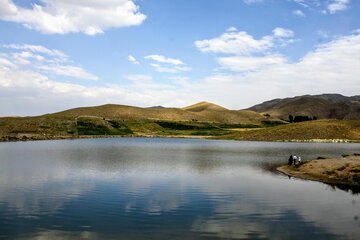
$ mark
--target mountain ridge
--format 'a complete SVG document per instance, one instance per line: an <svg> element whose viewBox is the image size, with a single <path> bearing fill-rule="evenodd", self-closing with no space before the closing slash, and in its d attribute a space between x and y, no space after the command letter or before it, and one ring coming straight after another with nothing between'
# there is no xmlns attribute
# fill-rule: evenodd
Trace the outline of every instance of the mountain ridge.
<svg viewBox="0 0 360 240"><path fill-rule="evenodd" d="M279 98L264 102L253 106L247 109L249 110L257 112L261 114L268 114L274 118L288 119L290 115L294 116L298 115L314 117L315 116L319 119L360 119L360 95L351 96L349 97L338 94L322 94L320 95L305 95L286 98Z"/></svg>

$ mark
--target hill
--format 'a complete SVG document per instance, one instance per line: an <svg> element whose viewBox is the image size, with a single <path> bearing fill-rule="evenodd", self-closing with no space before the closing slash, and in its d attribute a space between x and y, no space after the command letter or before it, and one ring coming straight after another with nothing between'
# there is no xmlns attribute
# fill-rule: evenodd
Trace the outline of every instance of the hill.
<svg viewBox="0 0 360 240"><path fill-rule="evenodd" d="M339 94L324 94L320 95L307 95L290 98L270 100L254 106L248 109L263 114L268 114L274 118L289 119L289 115L296 116L308 116L312 117L315 116L319 119L360 119L360 96L347 97Z"/></svg>
<svg viewBox="0 0 360 240"><path fill-rule="evenodd" d="M342 139L354 141L360 141L360 120L321 120L296 123L290 123L275 118L275 111L271 112L271 116L259 113L264 106L274 109L286 109L285 106L310 106L316 102L326 102L324 108L328 106L328 100L342 105L346 97L321 95L323 97L315 96L298 97L288 100L286 105L283 100L274 100L255 107L258 112L250 110L230 110L215 104L203 102L182 108L167 108L163 107L147 108L110 104L92 107L75 108L60 112L31 117L0 117L0 141L70 138L105 136L150 136L201 137L213 137L223 139L277 141L305 141L315 139ZM294 114L309 114L308 109L290 112ZM352 103L354 109L359 100L353 96ZM347 113L345 117L358 116L356 111L352 113ZM314 108L317 112L309 112L320 116L327 116L318 114L321 109ZM301 101L301 103L295 104L293 102Z"/></svg>
<svg viewBox="0 0 360 240"><path fill-rule="evenodd" d="M220 106L210 103L202 102L183 108L143 108L130 106L109 104L100 106L76 108L52 114L43 115L44 117L62 119L73 119L80 116L93 116L114 119L119 119L127 121L156 120L187 121L202 121L207 122L228 123L239 124L237 123L254 124L260 124L265 119L261 114L247 110L229 110Z"/></svg>
<svg viewBox="0 0 360 240"><path fill-rule="evenodd" d="M6 140L67 138L71 137L109 135L125 135L146 136L150 135L163 136L177 136L181 135L206 136L216 136L228 134L232 132L231 128L259 127L263 126L264 122L269 120L258 113L246 110L240 111L228 110L220 106L209 103L200 103L188 108L166 108L162 107L148 108L143 108L130 106L109 104L100 106L75 108L60 112L33 117L6 117L0 118L0 139ZM269 119L277 124L277 120Z"/></svg>
<svg viewBox="0 0 360 240"><path fill-rule="evenodd" d="M204 101L182 108L182 109L187 111L194 112L199 112L207 110L214 110L218 111L229 110L221 106L211 103Z"/></svg>
<svg viewBox="0 0 360 240"><path fill-rule="evenodd" d="M360 120L318 120L316 121L311 121L295 123L267 128L255 129L247 131L241 131L225 136L226 139L248 140L267 141L308 141L335 140L333 141L342 140L360 141Z"/></svg>

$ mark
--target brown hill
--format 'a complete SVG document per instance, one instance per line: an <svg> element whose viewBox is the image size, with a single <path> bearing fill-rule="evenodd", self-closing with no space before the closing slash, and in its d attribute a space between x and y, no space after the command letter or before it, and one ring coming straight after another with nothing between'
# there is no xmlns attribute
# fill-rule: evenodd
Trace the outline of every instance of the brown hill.
<svg viewBox="0 0 360 240"><path fill-rule="evenodd" d="M109 104L95 107L85 107L72 109L57 113L44 115L43 117L63 119L73 119L80 116L93 116L114 119L119 119L128 121L149 120L161 120L184 121L203 121L225 123L247 123L258 124L265 118L260 114L252 111L246 110L237 111L233 110L228 110L220 106L209 103L203 102L188 107L182 108L143 108L130 106Z"/></svg>
<svg viewBox="0 0 360 240"><path fill-rule="evenodd" d="M211 103L204 101L182 108L182 109L187 111L194 112L200 112L206 110L217 110L215 111L222 110L229 110L221 106Z"/></svg>
<svg viewBox="0 0 360 240"><path fill-rule="evenodd" d="M246 110L240 111L232 111L210 103L197 104L196 112L193 107L188 110L177 108L144 108L120 105L109 104L100 106L76 108L60 112L32 117L15 117L11 118L7 117L0 118L0 140L37 139L48 139L62 137L73 137L87 135L127 135L131 134L140 135L176 135L181 134L210 135L215 134L219 135L228 133L230 128L236 127L259 126L263 125L264 120L270 120L264 118L261 114Z"/></svg>
<svg viewBox="0 0 360 240"><path fill-rule="evenodd" d="M294 98L276 99L267 101L249 108L251 110L263 114L268 114L272 117L288 119L289 115L298 116L315 116L319 119L360 119L360 96L347 97L339 94L324 94L320 95L308 95L293 97Z"/></svg>
<svg viewBox="0 0 360 240"><path fill-rule="evenodd" d="M334 120L324 120L310 121L295 123L272 127L267 128L255 129L248 131L239 131L236 133L228 135L223 138L229 139L248 140L271 141L300 141L316 139L330 140L334 139L336 140L340 139L344 139L356 141L360 140L360 120Z"/></svg>

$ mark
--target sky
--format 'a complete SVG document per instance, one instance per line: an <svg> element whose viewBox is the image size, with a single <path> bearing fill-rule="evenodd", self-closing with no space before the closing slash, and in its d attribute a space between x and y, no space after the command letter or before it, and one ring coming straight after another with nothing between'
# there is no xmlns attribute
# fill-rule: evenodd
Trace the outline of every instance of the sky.
<svg viewBox="0 0 360 240"><path fill-rule="evenodd" d="M28 116L54 112L76 107L100 105L109 103L145 107L161 105L167 107L183 107L201 101L209 101L231 109L243 109L268 100L308 94L337 93L349 96L360 94L360 1L352 0L158 0L0 0L0 116Z"/></svg>

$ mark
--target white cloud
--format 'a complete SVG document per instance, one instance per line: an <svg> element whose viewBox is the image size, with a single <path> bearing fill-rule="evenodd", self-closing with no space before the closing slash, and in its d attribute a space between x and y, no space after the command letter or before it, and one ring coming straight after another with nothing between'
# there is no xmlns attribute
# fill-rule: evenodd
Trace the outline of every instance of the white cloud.
<svg viewBox="0 0 360 240"><path fill-rule="evenodd" d="M360 93L360 31L358 30L346 36L338 37L324 44L315 47L314 51L308 52L301 60L294 62L287 61L279 56L277 60L268 60L272 64L259 64L264 60L256 59L250 65L251 71L243 72L243 63L234 61L227 67L234 72L220 73L201 79L180 79L173 82L162 83L148 76L128 77L133 79L134 84L127 86L109 85L99 82L92 82L85 84L66 83L48 77L34 69L28 70L13 62L11 56L0 55L0 111L2 115L37 114L62 110L73 107L95 105L107 103L114 103L141 106L148 106L163 105L180 107L206 99L232 109L246 108L263 101L275 98L306 94L339 93L346 95L355 95ZM234 55L228 57L256 57L252 56ZM268 58L274 55L264 55L259 57ZM220 67L226 67L224 62ZM240 68L240 74L236 68Z"/></svg>
<svg viewBox="0 0 360 240"><path fill-rule="evenodd" d="M151 81L152 79L152 77L148 75L138 74L127 74L129 75L124 75L123 77L128 80L136 82L141 81Z"/></svg>
<svg viewBox="0 0 360 240"><path fill-rule="evenodd" d="M16 65L12 63L12 62L5 58L0 57L0 67L4 69L10 69L8 68L12 69L16 68Z"/></svg>
<svg viewBox="0 0 360 240"><path fill-rule="evenodd" d="M321 38L325 38L326 39L331 37L329 33L327 31L321 30L319 30L316 32L318 36L319 35Z"/></svg>
<svg viewBox="0 0 360 240"><path fill-rule="evenodd" d="M95 75L88 72L82 68L80 67L68 65L41 65L43 66L39 66L39 69L52 73L59 75L72 77L80 79L93 80L99 80L99 77Z"/></svg>
<svg viewBox="0 0 360 240"><path fill-rule="evenodd" d="M302 7L309 8L320 7L321 5L321 1L319 0L291 0L298 4L302 6Z"/></svg>
<svg viewBox="0 0 360 240"><path fill-rule="evenodd" d="M278 27L273 30L273 32L274 36L280 38L292 38L294 36L294 32L291 30L286 29Z"/></svg>
<svg viewBox="0 0 360 240"><path fill-rule="evenodd" d="M233 27L230 27L225 31L229 32L233 32L237 31L237 28L232 26Z"/></svg>
<svg viewBox="0 0 360 240"><path fill-rule="evenodd" d="M168 58L161 55L151 55L143 57L146 59L150 59L157 62L170 64L175 65L184 65L184 64L181 60L172 58Z"/></svg>
<svg viewBox="0 0 360 240"><path fill-rule="evenodd" d="M268 55L266 56L257 57L255 56L242 56L222 57L218 58L218 63L224 68L233 71L238 72L253 71L272 66L278 64L282 64L286 62L286 58L280 55Z"/></svg>
<svg viewBox="0 0 360 240"><path fill-rule="evenodd" d="M41 4L33 4L32 8L24 8L17 5L11 0L0 0L1 9L0 10L0 19L7 21L15 22L23 24L27 28L36 30L46 34L61 34L82 32L88 35L93 35L101 33L110 28L118 28L139 25L145 20L146 16L139 12L139 7L131 0L105 0L97 1L93 0L89 1L81 0L42 0Z"/></svg>
<svg viewBox="0 0 360 240"><path fill-rule="evenodd" d="M244 3L250 5L251 4L263 2L263 0L243 0Z"/></svg>
<svg viewBox="0 0 360 240"><path fill-rule="evenodd" d="M333 14L339 11L343 11L347 9L349 4L350 4L350 0L333 0L332 2L327 5L327 9L328 13Z"/></svg>
<svg viewBox="0 0 360 240"><path fill-rule="evenodd" d="M306 16L304 12L302 10L296 9L298 10L295 10L291 13L294 13L292 14L298 17L305 17Z"/></svg>
<svg viewBox="0 0 360 240"><path fill-rule="evenodd" d="M291 30L278 27L272 30L272 35L267 35L258 40L252 36L245 32L238 31L232 32L227 31L219 37L208 40L196 41L195 44L201 52L211 52L221 54L231 55L232 56L220 57L217 60L220 65L223 69L239 72L255 71L270 65L279 64L286 62L285 58L279 54L273 53L277 48L286 46L288 44L294 42L294 32Z"/></svg>
<svg viewBox="0 0 360 240"><path fill-rule="evenodd" d="M177 73L182 72L191 71L191 68L186 66L175 66L165 67L159 64L158 64L153 63L149 65L152 66L155 70L156 71L162 73Z"/></svg>
<svg viewBox="0 0 360 240"><path fill-rule="evenodd" d="M38 71L76 78L80 79L93 80L99 80L99 77L93 74L88 72L84 69L82 67L71 65L68 59L68 56L61 51L53 49L49 49L43 46L37 45L32 45L26 44L20 45L11 44L1 46L9 51L7 58L12 61L15 66L20 69L25 68L28 70Z"/></svg>
<svg viewBox="0 0 360 240"><path fill-rule="evenodd" d="M138 64L137 65L141 63L134 57L135 56L129 55L128 58L128 60L134 64Z"/></svg>
<svg viewBox="0 0 360 240"><path fill-rule="evenodd" d="M290 0L292 1L296 3L297 3L303 7L311 9L316 10L324 14L334 14L339 11L343 11L347 9L348 9L349 6L351 1L349 0L328 0L324 1L316 0ZM295 10L293 13L296 15Z"/></svg>
<svg viewBox="0 0 360 240"><path fill-rule="evenodd" d="M151 65L155 70L156 71L162 73L177 73L182 72L191 71L191 68L187 66L184 62L179 59L171 58L166 57L161 55L150 55L143 58L151 60L157 63L150 63L150 67Z"/></svg>
<svg viewBox="0 0 360 240"><path fill-rule="evenodd" d="M325 44L317 46L315 50L307 54L297 62L291 63L284 58L273 59L269 60L272 64L268 65L266 61L270 56L265 56L258 58L244 60L235 56L225 60L219 57L219 62L222 66L236 72L233 73L219 74L211 76L206 79L206 84L202 84L204 91L215 91L212 89L220 89L225 92L227 100L221 100L229 105L224 106L230 106L237 102L242 102L246 106L250 106L263 101L275 98L306 94L337 93L341 93L347 95L357 95L360 91L360 84L359 80L360 72L360 33L356 31L352 35L340 37ZM245 73L242 72L245 69L254 68L257 70ZM259 64L261 67L263 62L267 67L256 68ZM238 75L237 70L243 73Z"/></svg>
<svg viewBox="0 0 360 240"><path fill-rule="evenodd" d="M268 51L276 47L281 45L285 45L294 41L293 37L293 33L291 30L280 28L275 28L273 31L273 35L267 35L259 39L255 39L254 37L250 35L246 32L242 31L225 32L219 37L207 40L200 40L195 42L195 46L201 51L205 53L209 53L210 52L215 53L230 54L247 55L257 53L263 53Z"/></svg>
<svg viewBox="0 0 360 240"><path fill-rule="evenodd" d="M23 50L30 51L34 53L40 53L55 57L60 57L58 58L66 59L68 56L61 51L57 50L52 50L40 45L21 44L11 44L7 45L3 45L2 47L12 49Z"/></svg>

